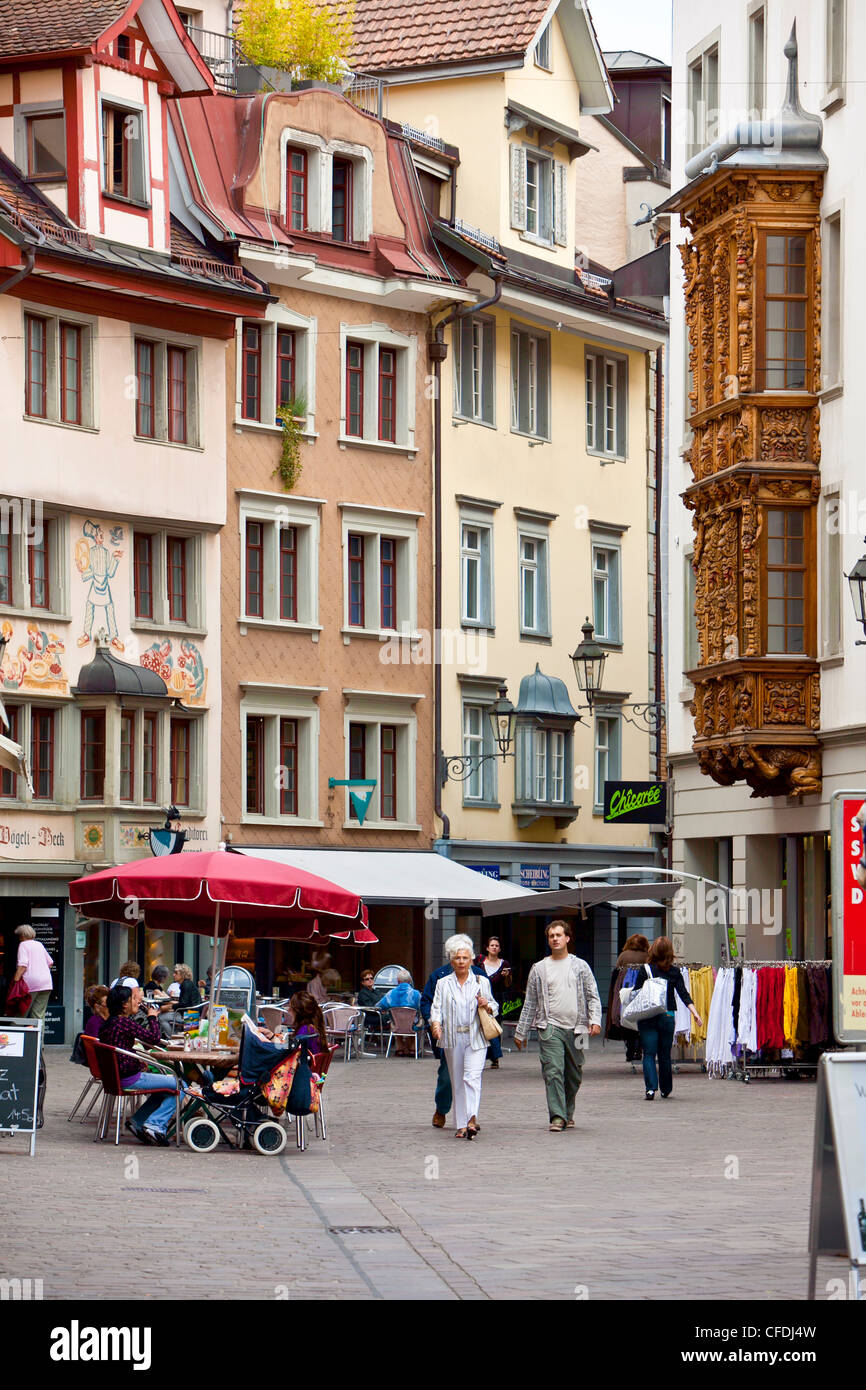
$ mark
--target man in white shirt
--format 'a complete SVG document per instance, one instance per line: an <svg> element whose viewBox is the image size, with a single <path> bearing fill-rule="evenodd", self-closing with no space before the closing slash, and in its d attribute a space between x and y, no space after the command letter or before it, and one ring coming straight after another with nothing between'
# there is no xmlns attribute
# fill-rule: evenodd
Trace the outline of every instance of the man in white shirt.
<svg viewBox="0 0 866 1390"><path fill-rule="evenodd" d="M569 943L573 935L571 926L561 919L550 923L546 932L551 955L531 966L525 998L515 1035L516 1048L522 1049L533 1026L537 1027L543 1076L546 1087L550 1132L561 1132L574 1125L573 1115L576 1095L581 1083L588 1038L600 1034L602 1011L600 998L594 977L587 963L569 952Z"/></svg>

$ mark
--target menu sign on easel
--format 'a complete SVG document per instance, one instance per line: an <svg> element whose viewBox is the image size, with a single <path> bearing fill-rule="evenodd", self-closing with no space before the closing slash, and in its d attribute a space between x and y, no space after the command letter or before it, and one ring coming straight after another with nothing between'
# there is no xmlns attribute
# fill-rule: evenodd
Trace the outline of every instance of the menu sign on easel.
<svg viewBox="0 0 866 1390"><path fill-rule="evenodd" d="M824 1053L819 1062L810 1226L809 1299L815 1298L816 1259L825 1256L848 1256L856 1292L852 1296L860 1298L860 1276L866 1272L866 1053Z"/></svg>
<svg viewBox="0 0 866 1390"><path fill-rule="evenodd" d="M30 1157L35 1153L39 1067L42 1045L42 1020L26 1020L19 1018L0 1018L0 1133L24 1133L30 1136Z"/></svg>
<svg viewBox="0 0 866 1390"><path fill-rule="evenodd" d="M833 919L833 1000L834 1033L840 1043L866 1043L866 869L864 865L864 821L866 817L866 791L837 791L831 798L831 864Z"/></svg>

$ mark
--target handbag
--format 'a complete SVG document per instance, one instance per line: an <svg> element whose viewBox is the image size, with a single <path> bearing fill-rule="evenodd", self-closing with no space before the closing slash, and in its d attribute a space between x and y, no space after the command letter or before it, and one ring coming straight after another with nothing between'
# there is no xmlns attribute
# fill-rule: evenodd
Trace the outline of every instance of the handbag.
<svg viewBox="0 0 866 1390"><path fill-rule="evenodd" d="M626 1009L635 992L633 986L626 986L621 988L619 992L620 1006L620 1026L627 1028L633 1031L637 1031L637 1022L626 1016Z"/></svg>
<svg viewBox="0 0 866 1390"><path fill-rule="evenodd" d="M12 983L9 988L7 994L6 1007L9 1011L11 1016L19 1016L23 1017L27 1015L31 1005L32 995L23 978Z"/></svg>
<svg viewBox="0 0 866 1390"><path fill-rule="evenodd" d="M621 1021L627 1026L659 1016L667 1012L667 996L668 982L652 975L651 968L648 963L645 967L649 978L632 996L622 1012Z"/></svg>
<svg viewBox="0 0 866 1390"><path fill-rule="evenodd" d="M478 1007L478 1018L480 1027L483 1035L486 1041L491 1042L502 1035L502 1029L497 1020L488 1010Z"/></svg>

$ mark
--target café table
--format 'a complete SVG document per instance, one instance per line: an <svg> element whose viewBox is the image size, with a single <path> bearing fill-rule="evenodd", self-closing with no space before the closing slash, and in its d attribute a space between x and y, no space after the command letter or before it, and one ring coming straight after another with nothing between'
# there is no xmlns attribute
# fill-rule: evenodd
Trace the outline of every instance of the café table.
<svg viewBox="0 0 866 1390"><path fill-rule="evenodd" d="M187 1049L179 1047L150 1048L150 1053L156 1059L163 1062L202 1065L210 1067L217 1066L227 1069L237 1064L239 1049L235 1047L222 1047L203 1049Z"/></svg>

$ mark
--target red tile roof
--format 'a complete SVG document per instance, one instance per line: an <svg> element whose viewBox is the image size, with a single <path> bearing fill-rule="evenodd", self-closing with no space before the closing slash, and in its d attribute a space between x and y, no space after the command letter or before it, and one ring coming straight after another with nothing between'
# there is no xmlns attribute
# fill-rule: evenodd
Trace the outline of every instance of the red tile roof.
<svg viewBox="0 0 866 1390"><path fill-rule="evenodd" d="M0 0L0 58L87 49L129 8L129 0L41 0L37 5L31 0Z"/></svg>
<svg viewBox="0 0 866 1390"><path fill-rule="evenodd" d="M528 47L549 8L548 0L455 0L356 0L351 65L361 72L467 62L522 52Z"/></svg>

